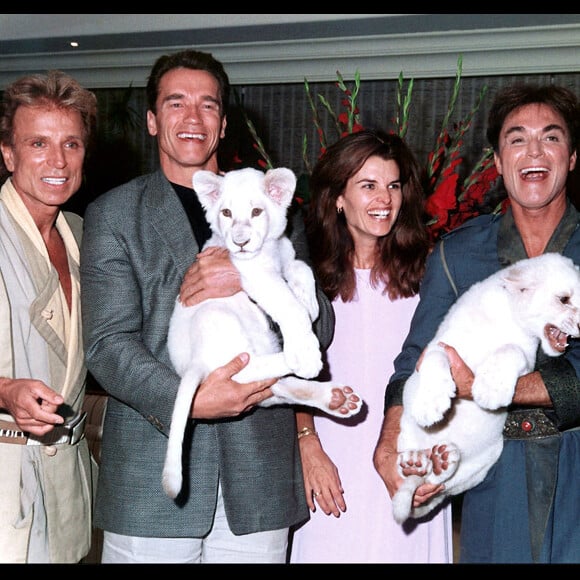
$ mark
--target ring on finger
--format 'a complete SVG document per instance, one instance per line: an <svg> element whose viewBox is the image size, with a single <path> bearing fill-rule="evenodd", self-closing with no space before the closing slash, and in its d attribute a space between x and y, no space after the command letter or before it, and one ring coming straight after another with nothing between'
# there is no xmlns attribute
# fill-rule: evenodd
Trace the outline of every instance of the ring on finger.
<svg viewBox="0 0 580 580"><path fill-rule="evenodd" d="M314 492L314 497L316 498L321 495L322 492L318 491L320 492Z"/></svg>

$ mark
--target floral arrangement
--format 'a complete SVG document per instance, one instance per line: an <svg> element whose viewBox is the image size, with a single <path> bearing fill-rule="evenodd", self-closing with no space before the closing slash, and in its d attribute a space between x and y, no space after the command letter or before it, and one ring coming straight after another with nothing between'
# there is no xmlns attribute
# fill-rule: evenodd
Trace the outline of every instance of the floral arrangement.
<svg viewBox="0 0 580 580"><path fill-rule="evenodd" d="M498 178L491 149L486 150L465 179L460 179L460 170L465 161L462 155L463 137L469 129L487 91L487 86L482 89L474 106L464 119L452 124L451 120L460 88L462 69L462 56L458 60L454 88L443 123L433 149L429 154L422 177L426 198L426 211L429 217L427 225L433 240L460 225L466 220L481 213L486 196L494 186ZM356 71L353 86L349 88L338 70L336 86L343 94L342 105L344 110L337 114L322 95L318 95L318 106L311 92L308 80L304 80L305 88L319 140L320 156L324 154L329 141L323 129L319 112L319 106L326 110L333 122L337 138L362 129L357 101L360 90L360 74ZM413 85L413 78L409 82L405 92L402 72L398 79L397 102L397 113L393 121L394 128L390 130L405 139L409 124ZM305 134L302 145L302 154L307 173L299 178L296 195L298 203L308 203L309 196L307 182L312 169L307 154L309 145ZM254 146L260 156L259 164L264 168L273 167L271 160L251 121L246 117L246 123L252 136ZM505 204L495 210L500 211L505 209Z"/></svg>

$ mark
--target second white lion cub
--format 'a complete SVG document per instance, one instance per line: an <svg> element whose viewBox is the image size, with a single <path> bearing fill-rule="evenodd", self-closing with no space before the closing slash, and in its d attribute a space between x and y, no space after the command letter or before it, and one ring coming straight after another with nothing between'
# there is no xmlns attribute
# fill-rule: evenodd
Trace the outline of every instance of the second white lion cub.
<svg viewBox="0 0 580 580"><path fill-rule="evenodd" d="M309 380L318 375L323 365L319 343L311 324L319 316L313 272L306 263L296 259L292 243L284 234L287 223L287 211L295 190L296 178L292 170L284 168L272 169L264 173L249 167L220 175L208 171L199 171L194 174L193 186L204 209L213 234L206 246L227 247L233 264L239 269L243 291L229 297L207 300L195 306L185 307L177 300L169 326L168 349L174 367L182 378L174 407L163 474L163 487L168 496L176 498L182 487L182 449L184 432L196 390L210 372L223 365L242 352L250 353L250 363L234 377L239 383L281 377L272 387L274 395L260 405L298 404L316 407L331 415L346 418L358 412L363 402L350 387L338 383ZM283 340L283 350L278 336L273 330L266 314L278 324Z"/></svg>
<svg viewBox="0 0 580 580"><path fill-rule="evenodd" d="M427 346L419 369L410 376L405 385L403 397L403 410L398 441L399 473L403 476L401 465L422 463L421 472L407 477L393 498L393 511L396 521L402 523L409 517L417 518L426 515L450 495L457 495L481 482L503 450L503 429L518 377L533 370L538 346L549 356L559 356L565 351L568 338L580 336L580 272L572 260L556 253L548 253L537 257L521 260L474 285L457 300L441 323L435 336ZM455 384L451 375L448 359L441 342L454 347L474 374L471 400L455 398ZM444 483L445 490L420 507L412 508L412 502L415 489L424 482L435 484ZM431 461L423 450L445 445L449 454L447 469L436 475Z"/></svg>

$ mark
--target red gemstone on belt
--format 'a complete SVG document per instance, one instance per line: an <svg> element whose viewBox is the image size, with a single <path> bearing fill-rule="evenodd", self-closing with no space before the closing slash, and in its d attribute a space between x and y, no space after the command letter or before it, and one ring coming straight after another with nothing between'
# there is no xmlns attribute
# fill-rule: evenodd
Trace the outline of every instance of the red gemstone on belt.
<svg viewBox="0 0 580 580"><path fill-rule="evenodd" d="M533 429L533 425L530 421L526 420L525 420L521 422L521 427L524 432L529 432Z"/></svg>

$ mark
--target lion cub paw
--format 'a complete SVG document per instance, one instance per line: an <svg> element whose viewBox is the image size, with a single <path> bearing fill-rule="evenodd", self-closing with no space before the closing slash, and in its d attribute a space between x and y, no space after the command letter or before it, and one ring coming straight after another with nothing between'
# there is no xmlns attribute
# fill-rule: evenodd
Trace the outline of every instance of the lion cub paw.
<svg viewBox="0 0 580 580"><path fill-rule="evenodd" d="M356 394L352 388L348 386L339 386L335 384L327 383L318 383L317 385L302 392L301 396L306 400L308 405L315 407L330 415L342 418L348 418L356 414L361 410L363 402L360 396Z"/></svg>
<svg viewBox="0 0 580 580"><path fill-rule="evenodd" d="M315 335L312 332L298 341L292 340L284 343L284 357L288 366L294 375L307 379L316 378L322 369L323 363L319 343Z"/></svg>
<svg viewBox="0 0 580 580"><path fill-rule="evenodd" d="M359 412L362 405L362 399L354 392L352 388L348 386L340 387L335 386L331 388L331 398L328 407L327 412L340 417L349 417Z"/></svg>
<svg viewBox="0 0 580 580"><path fill-rule="evenodd" d="M446 481L455 473L458 467L460 456L459 451L455 445L443 442L433 446L433 449L417 450L406 450L399 453L397 470L401 477L406 477L415 476L421 478L423 482L437 485Z"/></svg>
<svg viewBox="0 0 580 580"><path fill-rule="evenodd" d="M398 458L397 470L401 477L417 476L423 479L432 473L433 465L429 455L425 450L406 450L399 453Z"/></svg>
<svg viewBox="0 0 580 580"><path fill-rule="evenodd" d="M443 442L432 446L430 458L432 465L432 471L426 480L428 483L439 484L449 480L455 473L459 465L460 459L460 450L452 443Z"/></svg>

